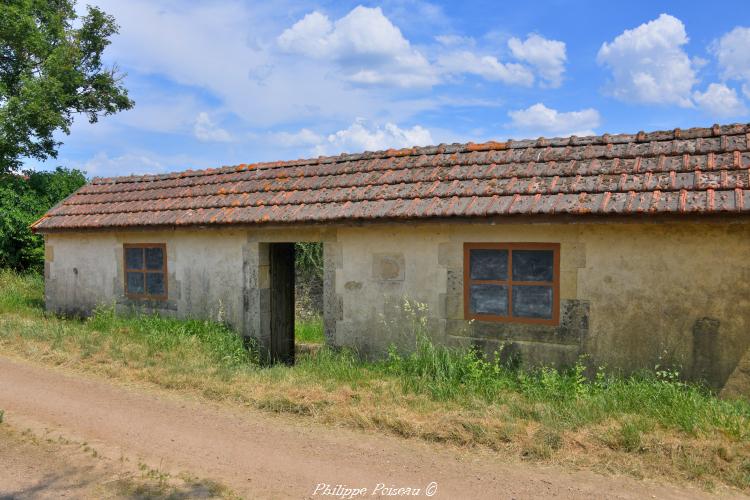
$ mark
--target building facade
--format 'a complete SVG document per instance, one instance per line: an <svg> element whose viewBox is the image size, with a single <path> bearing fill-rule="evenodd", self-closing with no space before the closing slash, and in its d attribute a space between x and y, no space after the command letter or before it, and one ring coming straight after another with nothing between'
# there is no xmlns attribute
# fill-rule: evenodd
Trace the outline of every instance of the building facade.
<svg viewBox="0 0 750 500"><path fill-rule="evenodd" d="M271 357L287 360L293 350L289 243L318 240L324 247L324 325L327 344L353 347L366 356L382 356L391 344L407 350L414 345L413 307L416 303L434 342L458 346L474 346L491 356L498 351L528 364L570 365L585 353L595 364L627 372L669 365L727 392L747 395L750 381L750 229L749 126L729 126L645 134L440 146L170 174L94 180L51 211L33 226L46 240L46 301L48 310L86 315L98 305L225 321L243 335L255 339Z"/></svg>

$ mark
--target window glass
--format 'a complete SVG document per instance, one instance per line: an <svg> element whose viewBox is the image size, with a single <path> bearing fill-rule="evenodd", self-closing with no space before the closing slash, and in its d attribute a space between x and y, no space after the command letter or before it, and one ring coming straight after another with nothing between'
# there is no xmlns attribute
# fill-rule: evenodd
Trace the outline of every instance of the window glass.
<svg viewBox="0 0 750 500"><path fill-rule="evenodd" d="M167 295L166 254L165 244L157 243L146 243L142 244L127 244L123 246L125 265L125 294L137 299L148 299L165 300Z"/></svg>
<svg viewBox="0 0 750 500"><path fill-rule="evenodd" d="M125 250L126 267L129 269L143 269L143 248L138 248L126 247Z"/></svg>
<svg viewBox="0 0 750 500"><path fill-rule="evenodd" d="M163 270L163 249L159 247L149 247L145 249L145 254L146 270Z"/></svg>
<svg viewBox="0 0 750 500"><path fill-rule="evenodd" d="M512 254L512 277L513 281L536 281L553 282L553 251L549 250L514 250Z"/></svg>
<svg viewBox="0 0 750 500"><path fill-rule="evenodd" d="M508 250L484 249L472 249L470 252L470 276L472 280L507 280Z"/></svg>
<svg viewBox="0 0 750 500"><path fill-rule="evenodd" d="M164 287L164 273L146 273L146 290L147 294L152 295L158 295L156 296L164 295L165 292Z"/></svg>
<svg viewBox="0 0 750 500"><path fill-rule="evenodd" d="M508 311L508 288L506 285L484 284L475 284L470 286L470 305L472 313L478 314L499 315L507 315Z"/></svg>
<svg viewBox="0 0 750 500"><path fill-rule="evenodd" d="M144 294L144 274L140 272L127 272L127 292L133 294Z"/></svg>
<svg viewBox="0 0 750 500"><path fill-rule="evenodd" d="M513 286L512 303L513 316L529 318L533 318L552 319L553 297L552 287L544 286Z"/></svg>
<svg viewBox="0 0 750 500"><path fill-rule="evenodd" d="M464 311L466 319L480 319L484 321L506 321L523 323L554 324L559 323L559 259L560 245L556 243L486 242L465 243L464 262L466 273L464 277Z"/></svg>

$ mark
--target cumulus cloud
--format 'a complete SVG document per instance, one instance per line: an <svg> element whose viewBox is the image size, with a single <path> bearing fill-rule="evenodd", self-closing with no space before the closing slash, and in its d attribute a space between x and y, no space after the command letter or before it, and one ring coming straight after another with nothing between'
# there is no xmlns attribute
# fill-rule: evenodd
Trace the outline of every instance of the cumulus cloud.
<svg viewBox="0 0 750 500"><path fill-rule="evenodd" d="M702 93L698 91L694 92L693 97L697 105L708 114L719 118L723 118L743 115L747 113L747 109L737 94L735 90L722 83L711 83L708 87L706 91Z"/></svg>
<svg viewBox="0 0 750 500"><path fill-rule="evenodd" d="M564 42L560 41L547 39L537 34L531 34L524 41L514 37L508 41L508 45L514 57L521 61L525 61L535 68L539 75L546 83L550 87L559 87L562 82L562 77L565 70L566 54L566 46Z"/></svg>
<svg viewBox="0 0 750 500"><path fill-rule="evenodd" d="M207 112L200 112L195 120L193 132L195 137L199 140L207 142L228 142L232 141L232 137L230 133L224 129L220 128L211 118Z"/></svg>
<svg viewBox="0 0 750 500"><path fill-rule="evenodd" d="M688 39L684 25L679 19L667 14L661 14L658 18L630 30L626 30L609 43L603 43L597 55L597 62L609 68L612 72L612 80L609 90L613 96L621 100L653 104L675 104L685 107L692 107L691 92L697 80L695 62L691 61L683 48Z"/></svg>
<svg viewBox="0 0 750 500"><path fill-rule="evenodd" d="M278 37L278 43L281 48L289 52L304 54L313 57L322 57L332 52L332 36L333 26L328 17L316 11L308 14L302 19L286 30Z"/></svg>
<svg viewBox="0 0 750 500"><path fill-rule="evenodd" d="M526 86L531 86L534 81L533 73L525 66L515 63L501 63L495 56L480 56L470 51L456 51L442 55L438 59L438 63L443 73L452 74L458 74L462 73L475 74L491 81L500 81L507 84L514 84Z"/></svg>
<svg viewBox="0 0 750 500"><path fill-rule="evenodd" d="M575 135L580 136L595 135L594 129L600 125L600 115L596 109L589 108L578 111L562 112L548 107L541 103L537 103L527 108L508 112L512 120L509 126L513 128L515 137L562 136Z"/></svg>
<svg viewBox="0 0 750 500"><path fill-rule="evenodd" d="M426 58L410 44L400 31L383 13L379 7L373 8L358 6L333 24L327 16L316 11L309 14L282 33L277 40L279 47L286 52L305 55L313 58L333 60L347 70L349 80L361 84L386 84L407 87L429 86L437 83L437 77Z"/></svg>
<svg viewBox="0 0 750 500"><path fill-rule="evenodd" d="M750 82L750 28L746 27L736 27L713 44L712 51L715 55L722 73L722 77L726 79L736 79Z"/></svg>
<svg viewBox="0 0 750 500"><path fill-rule="evenodd" d="M348 82L365 85L386 85L410 88L434 86L458 75L473 74L488 80L513 85L531 86L534 82L534 69L549 86L559 86L565 63L565 43L531 35L524 41L515 38L510 41L511 52L519 62L501 62L495 55L478 53L475 49L476 42L473 38L455 35L439 35L435 37L441 48L429 58L411 44L397 27L383 13L381 9L358 6L334 23L325 15L317 11L308 14L278 36L277 43L281 51L336 63Z"/></svg>
<svg viewBox="0 0 750 500"><path fill-rule="evenodd" d="M330 155L345 152L373 151L386 149L428 145L434 143L430 131L418 125L411 128L403 129L392 123L387 123L382 126L369 123L362 119L356 119L348 129L340 130L327 136L323 142L314 148L315 155Z"/></svg>

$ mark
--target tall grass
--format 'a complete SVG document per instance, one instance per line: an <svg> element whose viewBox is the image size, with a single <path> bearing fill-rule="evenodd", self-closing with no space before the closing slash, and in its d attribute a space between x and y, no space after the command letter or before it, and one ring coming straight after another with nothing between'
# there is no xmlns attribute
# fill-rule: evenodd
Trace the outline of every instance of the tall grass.
<svg viewBox="0 0 750 500"><path fill-rule="evenodd" d="M18 273L12 270L0 268L0 314L16 312L36 312L40 311L44 304L43 299L43 293L44 283L43 278L40 274L33 272Z"/></svg>
<svg viewBox="0 0 750 500"><path fill-rule="evenodd" d="M592 381L583 375L586 369L583 359L573 367L563 370L547 367L528 370L506 366L499 361L500 356L496 354L494 362L487 361L483 355L472 349L460 350L434 345L425 335L419 335L415 351L403 357L391 349L386 366L388 372L397 376L404 391L427 395L436 400L468 401L477 400L490 404L523 403L530 408L536 406L536 410L528 413L528 418L563 429L574 430L586 425L597 424L612 418L628 415L651 419L658 425L694 435L718 430L738 440L750 441L750 404L743 401L726 401L716 398L714 394L703 386L682 382L671 372L652 373L644 372L627 377L613 375L600 370Z"/></svg>
<svg viewBox="0 0 750 500"><path fill-rule="evenodd" d="M546 460L558 456L571 457L577 447L566 443L575 442L604 454L607 463L627 463L625 470L657 470L682 477L713 478L744 488L750 488L750 404L746 401L722 401L703 386L682 382L675 373L665 371L620 377L600 369L592 379L585 376L585 359L565 370L550 368L525 369L503 364L497 354L492 361L473 349L456 349L432 344L421 309L407 304L406 309L415 313L412 326L417 340L413 350L406 353L391 349L386 359L367 362L350 350L323 347L314 354L300 356L295 366L261 367L255 354L225 325L199 320L180 320L149 315L120 315L111 307L100 308L87 320L65 320L42 312L42 279L0 270L0 349L43 361L66 364L120 378L142 380L168 388L197 391L209 398L236 401L263 409L309 415L326 422L386 430L409 436L510 449L526 457ZM297 333L297 338L318 339L322 337L322 323L311 326L314 333ZM629 459L611 453L624 453Z"/></svg>

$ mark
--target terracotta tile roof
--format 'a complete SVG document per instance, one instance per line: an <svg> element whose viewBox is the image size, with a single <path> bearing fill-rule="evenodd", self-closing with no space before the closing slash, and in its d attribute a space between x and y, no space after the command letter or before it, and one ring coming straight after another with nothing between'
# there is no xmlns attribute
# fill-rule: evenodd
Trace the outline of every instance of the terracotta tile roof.
<svg viewBox="0 0 750 500"><path fill-rule="evenodd" d="M732 125L646 133L497 142L443 145L283 162L264 163L167 174L95 179L54 208L32 226L36 231L155 226L303 223L355 220L501 216L512 214L555 214L750 213L750 125Z"/></svg>

